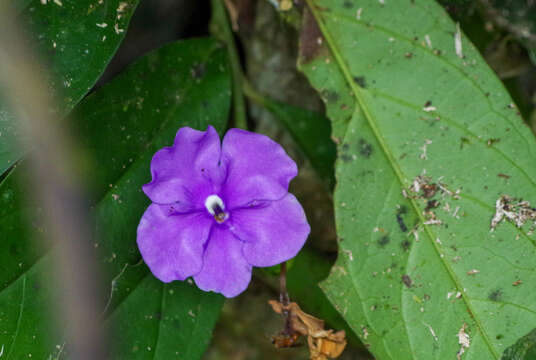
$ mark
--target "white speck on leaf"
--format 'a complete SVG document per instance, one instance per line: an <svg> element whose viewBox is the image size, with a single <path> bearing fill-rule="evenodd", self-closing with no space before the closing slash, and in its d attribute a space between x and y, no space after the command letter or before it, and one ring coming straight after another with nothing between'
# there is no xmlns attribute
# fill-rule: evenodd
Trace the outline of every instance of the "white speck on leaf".
<svg viewBox="0 0 536 360"><path fill-rule="evenodd" d="M457 359L460 360L462 355L465 351L470 345L470 338L468 334L464 331L467 329L467 325L464 323L460 329L457 335L458 339L458 343L461 345L460 349L457 354Z"/></svg>
<svg viewBox="0 0 536 360"><path fill-rule="evenodd" d="M359 8L356 13L356 19L359 20L361 19L362 10L364 9L360 8Z"/></svg>
<svg viewBox="0 0 536 360"><path fill-rule="evenodd" d="M425 323L423 323L429 330L433 337L436 342L438 341L438 338L436 334L435 333L435 332L431 326Z"/></svg>
<svg viewBox="0 0 536 360"><path fill-rule="evenodd" d="M119 13L120 13L124 12L126 8L128 5L129 4L125 2L121 2L118 7L116 11Z"/></svg>
<svg viewBox="0 0 536 360"><path fill-rule="evenodd" d="M61 1L59 0L53 0L53 1L56 5L61 6L63 5Z"/></svg>
<svg viewBox="0 0 536 360"><path fill-rule="evenodd" d="M457 23L456 24L456 31L454 37L455 48L455 52L458 57L463 58L462 44L461 31L459 22Z"/></svg>
<svg viewBox="0 0 536 360"><path fill-rule="evenodd" d="M366 339L368 338L369 334L367 328L363 326L362 328L363 334L363 339L367 340Z"/></svg>
<svg viewBox="0 0 536 360"><path fill-rule="evenodd" d="M506 195L501 195L496 201L496 211L491 221L490 232L493 232L499 223L505 219L506 219L515 224L519 228L525 224L528 220L536 220L536 211L531 207L529 202L520 200L516 202L516 200Z"/></svg>
<svg viewBox="0 0 536 360"><path fill-rule="evenodd" d="M467 273L467 275L474 275L479 273L480 271L476 269L471 269L473 270L469 270Z"/></svg>
<svg viewBox="0 0 536 360"><path fill-rule="evenodd" d="M124 29L120 29L118 24L117 23L114 25L114 29L116 33L116 34L120 34L120 33L124 32Z"/></svg>
<svg viewBox="0 0 536 360"><path fill-rule="evenodd" d="M420 146L420 149L422 152L419 157L420 157L420 159L426 160L427 158L427 146L431 144L432 144L432 140L426 139L425 138L425 142L421 148Z"/></svg>
<svg viewBox="0 0 536 360"><path fill-rule="evenodd" d="M109 25L106 23L97 23L96 26L101 28L105 28Z"/></svg>
<svg viewBox="0 0 536 360"><path fill-rule="evenodd" d="M411 233L414 237L416 242L419 242L419 233L418 235L419 228L418 228L411 230L410 235Z"/></svg>
<svg viewBox="0 0 536 360"><path fill-rule="evenodd" d="M429 48L432 48L432 43L429 35L427 33L424 38L426 43Z"/></svg>
<svg viewBox="0 0 536 360"><path fill-rule="evenodd" d="M435 111L438 109L434 106L424 106L422 110L426 112L430 112Z"/></svg>

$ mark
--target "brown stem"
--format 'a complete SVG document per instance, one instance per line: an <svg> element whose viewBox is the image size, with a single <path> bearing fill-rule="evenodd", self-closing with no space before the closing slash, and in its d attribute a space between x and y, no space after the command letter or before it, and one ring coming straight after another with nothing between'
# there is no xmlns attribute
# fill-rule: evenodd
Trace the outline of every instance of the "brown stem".
<svg viewBox="0 0 536 360"><path fill-rule="evenodd" d="M282 262L280 266L280 275L279 279L280 285L280 301L284 306L288 305L290 301L289 296L287 291L286 280L286 273L287 271L286 266L286 262Z"/></svg>

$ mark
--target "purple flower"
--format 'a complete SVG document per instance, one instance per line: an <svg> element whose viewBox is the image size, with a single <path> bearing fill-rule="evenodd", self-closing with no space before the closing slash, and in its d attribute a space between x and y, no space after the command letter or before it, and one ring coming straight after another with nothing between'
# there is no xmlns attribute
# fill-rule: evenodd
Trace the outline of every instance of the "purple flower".
<svg viewBox="0 0 536 360"><path fill-rule="evenodd" d="M272 266L294 257L302 247L310 231L303 209L295 197L287 192L289 183L297 174L297 166L279 145L266 136L238 129L229 129L220 146L220 139L214 128L210 125L205 133L186 127L178 130L173 146L161 149L154 156L151 163L152 181L143 186L143 190L152 202L143 215L137 230L137 243L144 260L156 277L165 282L193 277L200 290L220 292L227 297L234 297L246 289L250 281L253 266L262 267Z"/></svg>

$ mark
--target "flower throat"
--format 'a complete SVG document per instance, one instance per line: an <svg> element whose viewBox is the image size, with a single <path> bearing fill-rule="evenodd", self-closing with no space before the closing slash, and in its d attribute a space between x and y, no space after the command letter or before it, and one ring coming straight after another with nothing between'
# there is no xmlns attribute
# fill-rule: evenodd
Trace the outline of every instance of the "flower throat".
<svg viewBox="0 0 536 360"><path fill-rule="evenodd" d="M211 195L206 198L205 202L205 206L207 210L214 218L220 224L227 220L229 216L227 212L224 211L225 207L223 202L221 198L217 195Z"/></svg>

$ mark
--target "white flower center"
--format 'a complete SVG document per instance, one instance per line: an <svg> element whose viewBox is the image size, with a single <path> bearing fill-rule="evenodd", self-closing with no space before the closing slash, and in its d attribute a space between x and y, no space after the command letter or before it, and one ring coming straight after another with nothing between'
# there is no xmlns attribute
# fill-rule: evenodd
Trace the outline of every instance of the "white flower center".
<svg viewBox="0 0 536 360"><path fill-rule="evenodd" d="M206 198L205 202L205 206L208 211L211 215L216 215L220 212L222 212L225 208L224 204L221 198L217 195L211 195Z"/></svg>
<svg viewBox="0 0 536 360"><path fill-rule="evenodd" d="M229 214L223 210L225 210L224 203L220 197L216 195L211 195L206 198L205 202L205 206L210 214L214 217L215 221L220 224L224 222L229 218Z"/></svg>

